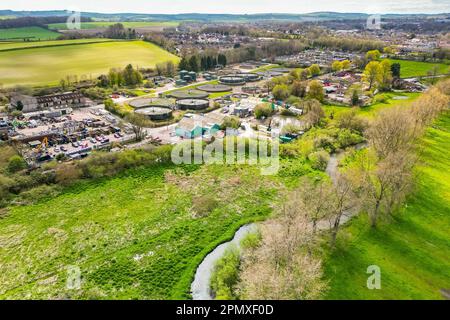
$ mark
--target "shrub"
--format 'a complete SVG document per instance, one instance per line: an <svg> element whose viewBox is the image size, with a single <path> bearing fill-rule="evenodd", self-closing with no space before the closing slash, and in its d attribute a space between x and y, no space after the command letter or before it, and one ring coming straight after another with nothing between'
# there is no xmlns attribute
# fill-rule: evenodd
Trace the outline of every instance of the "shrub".
<svg viewBox="0 0 450 320"><path fill-rule="evenodd" d="M266 118L270 116L274 113L274 111L270 103L264 103L256 106L254 110L255 117L258 119L260 119L264 117Z"/></svg>
<svg viewBox="0 0 450 320"><path fill-rule="evenodd" d="M228 128L237 129L240 127L241 123L240 119L238 117L232 116L229 116L225 117L222 124L221 129L224 130Z"/></svg>
<svg viewBox="0 0 450 320"><path fill-rule="evenodd" d="M363 137L359 135L354 133L347 129L345 129L340 131L337 140L340 148L345 148L349 146L354 145L363 141Z"/></svg>
<svg viewBox="0 0 450 320"><path fill-rule="evenodd" d="M294 124L290 123L287 123L282 129L282 134L296 133L300 131L301 129L300 127Z"/></svg>
<svg viewBox="0 0 450 320"><path fill-rule="evenodd" d="M284 101L285 100L289 97L290 93L290 92L287 85L283 84L278 84L280 85L277 85L273 88L272 93L275 99Z"/></svg>
<svg viewBox="0 0 450 320"><path fill-rule="evenodd" d="M240 253L236 246L231 246L225 253L222 258L218 260L214 268L210 283L212 291L213 291L217 300L230 300L237 299L233 291L238 281L239 277Z"/></svg>
<svg viewBox="0 0 450 320"><path fill-rule="evenodd" d="M341 129L348 129L359 133L362 134L368 126L367 122L364 118L357 116L356 111L352 110L351 111L343 112L337 116L336 123L337 127Z"/></svg>
<svg viewBox="0 0 450 320"><path fill-rule="evenodd" d="M23 170L27 168L27 164L21 156L15 155L10 158L8 162L7 169L10 173L14 173Z"/></svg>
<svg viewBox="0 0 450 320"><path fill-rule="evenodd" d="M330 157L328 153L327 152L322 150L323 151L318 151L311 154L308 157L311 162L311 165L313 169L324 171L326 170Z"/></svg>
<svg viewBox="0 0 450 320"><path fill-rule="evenodd" d="M198 196L194 197L192 201L193 205L192 209L196 217L204 217L206 216L216 208L218 204L217 200L215 199L213 195L201 195L203 196Z"/></svg>

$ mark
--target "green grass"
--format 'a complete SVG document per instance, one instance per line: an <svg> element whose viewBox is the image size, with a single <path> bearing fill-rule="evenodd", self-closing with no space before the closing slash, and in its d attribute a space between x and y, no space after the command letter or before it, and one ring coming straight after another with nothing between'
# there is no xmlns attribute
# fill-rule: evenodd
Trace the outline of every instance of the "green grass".
<svg viewBox="0 0 450 320"><path fill-rule="evenodd" d="M436 66L437 66L440 74L446 74L450 72L450 67L448 64L438 63L433 63L413 61L404 60L400 60L388 59L392 63L399 63L401 66L401 72L400 76L403 78L407 78L423 76L427 76L429 71L430 71Z"/></svg>
<svg viewBox="0 0 450 320"><path fill-rule="evenodd" d="M231 239L235 231L243 224L265 218L271 211L276 188L265 179L253 179L259 171L256 167L218 166L189 167L184 170L171 171L174 167L152 167L133 171L113 178L80 185L67 190L64 194L36 205L12 208L8 216L0 221L0 259L3 267L0 276L0 299L28 298L119 299L174 299L187 297L196 268L206 254L221 242ZM206 216L198 217L191 211L193 196L214 195L218 205ZM68 265L79 266L82 276L82 290L66 290L66 269ZM135 260L136 255L142 255L141 259Z"/></svg>
<svg viewBox="0 0 450 320"><path fill-rule="evenodd" d="M103 43L83 44L47 47L0 52L0 66L1 82L6 86L13 86L18 84L27 85L48 85L57 84L62 79L69 75L84 76L88 78L97 76L107 72L112 68L122 68L131 63L136 67L154 67L155 64L171 60L177 62L179 58L153 44L141 41L112 41Z"/></svg>
<svg viewBox="0 0 450 320"><path fill-rule="evenodd" d="M337 250L330 255L325 263L326 277L330 282L330 290L326 296L327 299L443 299L440 290L450 288L450 161L450 113L446 112L427 132L422 143L423 149L421 165L417 166L417 186L415 191L408 199L405 207L399 212L394 221L382 223L375 231L370 228L365 215L353 220L344 230L345 235L341 236L341 243ZM369 265L378 265L381 269L381 290L367 290L366 285L367 276L366 270Z"/></svg>
<svg viewBox="0 0 450 320"><path fill-rule="evenodd" d="M395 106L404 106L406 107L410 105L420 96L420 93L393 93L382 94L387 98L385 102L376 102L370 105L363 107L357 108L357 114L365 117L371 119L381 110ZM323 107L327 115L329 115L333 112L336 117L340 113L351 110L351 107L344 106L328 105L324 105ZM403 99L395 99L395 97L406 97Z"/></svg>
<svg viewBox="0 0 450 320"><path fill-rule="evenodd" d="M123 24L125 28L134 28L157 27L177 27L179 24L179 22L173 21L149 21L127 22L113 22L98 21L94 22L87 22L81 23L81 29L85 30L94 29L103 29L115 24L119 23ZM53 24L48 24L49 29L56 30L67 30L67 26L66 23L57 23Z"/></svg>
<svg viewBox="0 0 450 320"><path fill-rule="evenodd" d="M117 40L102 38L91 38L89 39L65 40L44 41L18 42L0 42L0 51L9 51L29 48L33 48L50 47L71 45L86 44L92 43L107 42L115 41Z"/></svg>
<svg viewBox="0 0 450 320"><path fill-rule="evenodd" d="M0 29L0 40L23 40L25 37L33 41L42 40L52 40L57 38L60 34L56 32L52 31L39 27L25 27L21 28L16 28Z"/></svg>

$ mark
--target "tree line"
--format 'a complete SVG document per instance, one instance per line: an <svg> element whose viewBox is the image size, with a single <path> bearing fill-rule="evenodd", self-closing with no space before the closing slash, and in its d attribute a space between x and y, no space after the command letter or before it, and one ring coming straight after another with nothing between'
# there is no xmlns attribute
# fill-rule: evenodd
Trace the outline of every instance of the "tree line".
<svg viewBox="0 0 450 320"><path fill-rule="evenodd" d="M52 16L50 17L20 17L12 19L8 19L0 20L0 29L5 28L14 28L29 27L36 26L44 28L48 28L47 24L60 23L65 23L69 17L59 16ZM81 17L81 22L89 22L93 20L88 17Z"/></svg>

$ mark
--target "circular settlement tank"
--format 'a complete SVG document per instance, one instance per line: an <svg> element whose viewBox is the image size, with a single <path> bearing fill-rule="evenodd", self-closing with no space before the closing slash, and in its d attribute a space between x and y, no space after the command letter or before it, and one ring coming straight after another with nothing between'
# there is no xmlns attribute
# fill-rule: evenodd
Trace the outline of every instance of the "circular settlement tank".
<svg viewBox="0 0 450 320"><path fill-rule="evenodd" d="M182 110L203 110L208 108L209 106L209 100L205 99L183 99L177 101L177 107Z"/></svg>
<svg viewBox="0 0 450 320"><path fill-rule="evenodd" d="M158 107L154 106L156 107L149 107L137 109L136 108L135 113L143 115L147 117L151 120L157 121L160 120L166 120L172 117L172 109L164 107Z"/></svg>
<svg viewBox="0 0 450 320"><path fill-rule="evenodd" d="M219 82L223 84L230 85L244 85L246 82L245 77L238 75L227 75L219 78Z"/></svg>

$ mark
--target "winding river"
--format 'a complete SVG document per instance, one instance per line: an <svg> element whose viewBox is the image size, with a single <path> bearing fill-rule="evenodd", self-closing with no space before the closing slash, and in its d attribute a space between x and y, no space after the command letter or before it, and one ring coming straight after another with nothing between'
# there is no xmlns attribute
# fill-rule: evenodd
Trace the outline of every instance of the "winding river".
<svg viewBox="0 0 450 320"><path fill-rule="evenodd" d="M191 293L193 300L212 300L214 299L211 293L210 286L210 281L214 267L217 261L223 256L225 252L231 245L235 245L239 247L241 241L244 237L250 233L255 232L257 228L255 224L249 224L241 227L235 234L234 238L230 241L222 244L215 248L212 252L208 254L202 262L197 269L194 280L191 286Z"/></svg>
<svg viewBox="0 0 450 320"><path fill-rule="evenodd" d="M214 300L210 288L210 281L216 262L222 257L225 252L231 245L236 245L238 248L242 239L248 234L256 231L257 227L256 224L249 224L241 227L235 234L234 238L230 241L219 245L210 253L206 256L197 269L194 280L191 285L191 293L193 300ZM336 180L338 169L338 165L340 160L344 154L344 150L330 155L330 159L327 167L326 172L334 183ZM341 218L341 224L346 223L356 213L352 212L348 212ZM329 228L329 221L322 221L318 224L318 228L323 230ZM360 143L353 147L358 150L366 147L367 143Z"/></svg>

